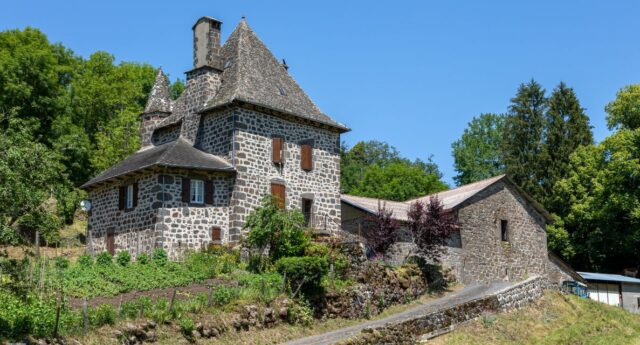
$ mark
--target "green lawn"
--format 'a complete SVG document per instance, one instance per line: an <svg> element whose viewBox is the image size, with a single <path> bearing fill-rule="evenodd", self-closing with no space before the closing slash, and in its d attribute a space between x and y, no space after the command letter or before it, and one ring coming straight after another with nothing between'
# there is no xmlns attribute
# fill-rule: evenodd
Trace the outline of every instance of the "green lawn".
<svg viewBox="0 0 640 345"><path fill-rule="evenodd" d="M451 333L429 341L429 344L465 345L470 344L628 344L640 344L640 315L632 314L620 308L610 306L587 299L581 299L575 296L567 296L554 292L547 292L544 298L532 305L513 312L496 315L486 315L478 320L462 326Z"/></svg>

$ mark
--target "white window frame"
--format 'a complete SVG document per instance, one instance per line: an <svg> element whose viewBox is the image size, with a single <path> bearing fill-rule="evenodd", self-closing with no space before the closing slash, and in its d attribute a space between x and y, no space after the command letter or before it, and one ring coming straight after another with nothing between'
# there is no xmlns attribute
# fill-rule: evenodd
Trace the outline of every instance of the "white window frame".
<svg viewBox="0 0 640 345"><path fill-rule="evenodd" d="M132 209L133 207L133 198L134 188L133 184L129 184L126 188L126 199L125 197L126 203L125 208L128 209Z"/></svg>
<svg viewBox="0 0 640 345"><path fill-rule="evenodd" d="M204 181L202 180L192 179L190 183L190 202L196 204L204 204Z"/></svg>

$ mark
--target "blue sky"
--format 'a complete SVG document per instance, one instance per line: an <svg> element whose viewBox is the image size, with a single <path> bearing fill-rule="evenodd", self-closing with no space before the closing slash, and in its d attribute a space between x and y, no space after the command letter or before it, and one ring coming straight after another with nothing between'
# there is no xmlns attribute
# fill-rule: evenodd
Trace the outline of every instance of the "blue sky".
<svg viewBox="0 0 640 345"><path fill-rule="evenodd" d="M640 82L640 45L638 41L638 19L640 15L640 2L636 1L455 1L246 1L130 1L87 2L81 1L12 1L5 4L0 14L0 30L32 26L42 29L53 42L60 42L85 57L98 50L109 51L119 60L145 62L162 67L174 80L190 69L192 61L192 25L199 16L207 15L223 20L223 40L227 37L244 14L248 23L278 58L285 58L294 77L323 111L352 128L343 138L350 146L359 140L378 139L396 146L405 157L426 159L431 154L449 183L455 174L450 144L459 137L472 117L484 112L505 112L519 84L535 77L549 92L562 80L573 87L592 121L596 141L607 136L604 107L624 85Z"/></svg>

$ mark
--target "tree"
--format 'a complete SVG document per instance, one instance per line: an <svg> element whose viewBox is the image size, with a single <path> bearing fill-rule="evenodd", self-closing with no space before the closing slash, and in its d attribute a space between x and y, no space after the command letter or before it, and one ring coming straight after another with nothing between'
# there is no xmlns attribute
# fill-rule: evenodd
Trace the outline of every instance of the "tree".
<svg viewBox="0 0 640 345"><path fill-rule="evenodd" d="M181 79L176 79L176 81L170 85L170 91L171 97L174 101L175 100L180 97L180 96L186 88L185 84L184 83Z"/></svg>
<svg viewBox="0 0 640 345"><path fill-rule="evenodd" d="M365 220L371 225L367 227L366 238L374 253L378 256L384 255L384 254L395 241L396 232L399 228L399 223L393 216L393 211L387 210L385 204L380 205L379 202L377 213L370 215Z"/></svg>
<svg viewBox="0 0 640 345"><path fill-rule="evenodd" d="M441 254L443 253L445 244L452 233L459 230L460 226L453 213L448 210L445 210L443 204L439 201L437 197L431 197L428 204L418 201L412 203L407 214L408 218L409 227L412 233L414 241L418 249L423 256L434 261L439 261Z"/></svg>
<svg viewBox="0 0 640 345"><path fill-rule="evenodd" d="M640 263L640 184L640 129L622 129L595 146L591 145L579 147L571 156L568 175L554 186L554 196L559 212L563 216L562 223L555 225L553 236L550 241L556 251L564 255L576 269L615 272L627 267L637 267Z"/></svg>
<svg viewBox="0 0 640 345"><path fill-rule="evenodd" d="M305 233L304 216L299 210L284 210L280 209L272 196L266 195L263 199L261 205L251 212L247 217L244 228L249 230L246 240L249 245L256 247L262 252L269 247L269 255L274 261L283 257L301 256L309 243L309 236Z"/></svg>
<svg viewBox="0 0 640 345"><path fill-rule="evenodd" d="M640 84L636 85L630 85L623 88L617 93L615 100L606 105L605 109L608 114L607 121L609 129L619 128L620 129L635 129L640 128Z"/></svg>
<svg viewBox="0 0 640 345"><path fill-rule="evenodd" d="M582 108L576 95L572 88L561 82L553 91L549 99L545 125L546 129L541 158L544 169L540 172L540 178L543 198L539 199L550 211L555 212L555 208L550 200L553 187L557 181L565 177L568 169L570 155L580 146L592 144L593 140L589 119Z"/></svg>
<svg viewBox="0 0 640 345"><path fill-rule="evenodd" d="M529 83L521 84L515 97L511 99L508 115L505 121L503 140L501 145L506 172L516 183L537 200L541 200L544 195L540 182L545 170L541 160L542 147L545 124L545 112L547 108L547 100L545 96L545 90L532 79Z"/></svg>
<svg viewBox="0 0 640 345"><path fill-rule="evenodd" d="M356 195L401 201L443 190L448 187L441 180L442 176L436 164L429 159L427 162L417 159L413 161L401 157L398 151L389 144L377 141L358 142L350 151L343 143L341 158L341 187L344 193Z"/></svg>
<svg viewBox="0 0 640 345"><path fill-rule="evenodd" d="M467 184L498 175L502 174L505 169L501 154L501 150L500 145L503 137L504 115L491 114L487 113L471 119L461 138L452 144L452 148L455 168L458 174L454 178L457 185Z"/></svg>

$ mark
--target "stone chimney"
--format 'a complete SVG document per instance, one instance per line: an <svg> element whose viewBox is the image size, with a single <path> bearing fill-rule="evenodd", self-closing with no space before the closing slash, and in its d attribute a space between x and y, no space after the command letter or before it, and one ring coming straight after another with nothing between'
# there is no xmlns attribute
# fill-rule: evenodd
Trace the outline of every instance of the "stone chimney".
<svg viewBox="0 0 640 345"><path fill-rule="evenodd" d="M209 67L221 70L223 66L220 54L221 48L221 39L220 34L222 22L210 17L205 16L197 20L192 29L193 30L194 44L194 70L203 67Z"/></svg>

